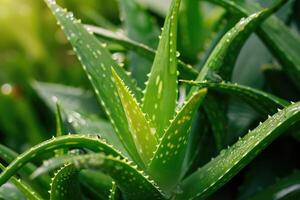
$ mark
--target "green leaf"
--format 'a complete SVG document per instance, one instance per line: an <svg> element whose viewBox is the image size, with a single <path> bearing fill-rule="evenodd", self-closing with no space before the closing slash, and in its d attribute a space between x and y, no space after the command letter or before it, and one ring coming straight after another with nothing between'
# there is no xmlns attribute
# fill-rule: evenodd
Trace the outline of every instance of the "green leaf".
<svg viewBox="0 0 300 200"><path fill-rule="evenodd" d="M57 98L56 101L56 137L58 137L66 134L62 118L62 115L59 103L57 102ZM66 152L64 149L60 149L55 152L56 156L64 155Z"/></svg>
<svg viewBox="0 0 300 200"><path fill-rule="evenodd" d="M27 163L20 171L18 174L20 174L23 179L35 189L43 195L47 195L48 194L47 191L49 187L50 179L51 178L47 176L43 176L39 177L34 181L31 180L29 176L36 170L36 166L31 163ZM4 161L9 164L10 163L14 161L19 155L15 152L7 147L0 144L0 159Z"/></svg>
<svg viewBox="0 0 300 200"><path fill-rule="evenodd" d="M10 183L6 183L6 184L0 187L0 199L7 200L26 200L26 198L18 189L17 187Z"/></svg>
<svg viewBox="0 0 300 200"><path fill-rule="evenodd" d="M184 180L181 185L182 194L177 196L176 199L190 199L194 198L199 199L204 199L230 180L235 175L250 162L267 146L294 123L300 120L300 103L296 103L287 107L281 111L270 117L263 123L253 130L251 131L231 147L226 150L222 150L218 156L201 168L196 171Z"/></svg>
<svg viewBox="0 0 300 200"><path fill-rule="evenodd" d="M122 155L111 147L111 145L107 144L96 136L90 135L68 135L66 136L62 136L58 138L53 138L37 145L28 150L19 156L12 162L9 165L0 175L0 186L2 185L21 168L26 164L34 159L42 153L52 152L57 149L66 148L86 148L98 152L104 152L111 155L123 157Z"/></svg>
<svg viewBox="0 0 300 200"><path fill-rule="evenodd" d="M257 89L246 86L240 85L236 83L224 82L217 83L204 81L205 82L183 81L185 83L196 85L202 88L207 88L210 90L212 90L220 92L234 96L234 97L238 97L250 105L263 115L273 114L277 112L277 109L281 109L290 104L289 102L285 100L268 93L262 91Z"/></svg>
<svg viewBox="0 0 300 200"><path fill-rule="evenodd" d="M18 189L18 190L22 192L25 197L31 200L42 200L42 199L32 188L22 181L21 180L14 177L13 176L10 180L10 182L14 184ZM6 168L0 163L0 169L3 170ZM1 194L0 197L1 199Z"/></svg>
<svg viewBox="0 0 300 200"><path fill-rule="evenodd" d="M158 27L154 20L136 1L137 0L120 0L119 2L121 14L121 19L123 22L126 34L128 37L136 41L147 45L152 48L156 48L158 43L158 39L159 31ZM129 52L129 62L133 77L137 80L138 84L141 88L144 88L144 84L147 79L146 75L150 72L151 66L151 62L145 58L139 55L134 52Z"/></svg>
<svg viewBox="0 0 300 200"><path fill-rule="evenodd" d="M233 68L239 53L242 47L251 34L252 33L273 13L279 9L286 0L280 0L270 8L264 9L251 15L247 18L243 18L232 28L224 35L210 55L208 59L199 74L196 80L198 81L202 81L210 77L209 76L220 72L225 80L230 80L232 73Z"/></svg>
<svg viewBox="0 0 300 200"><path fill-rule="evenodd" d="M55 0L45 0L52 12L55 16L73 47L76 54L81 62L86 73L93 86L95 92L107 114L113 126L115 131L119 137L126 149L134 160L140 165L142 165L142 163L129 130L128 124L126 120L126 116L120 103L120 100L117 94L117 90L111 78L112 76L111 67L118 73L121 78L135 95L137 99L140 99L141 93L138 89L133 81L126 73L123 68L122 68L115 63L111 57L111 55L106 48L102 46L100 42L90 33L86 30L80 22L74 18L72 13L68 13L56 4Z"/></svg>
<svg viewBox="0 0 300 200"><path fill-rule="evenodd" d="M299 88L300 86L300 58L297 52L300 52L300 38L275 16L272 16L259 28L257 32L259 36L277 59L278 59L284 70L286 70L293 81ZM236 13L242 16L247 16L251 14L254 10L261 9L258 5L248 1L241 1L219 0L208 0L208 1L222 6L228 10L232 12Z"/></svg>
<svg viewBox="0 0 300 200"><path fill-rule="evenodd" d="M112 189L112 184L113 180L110 177L103 173L98 171L90 170L83 170L81 171L80 172L80 176L79 180L82 184L86 190L91 191L91 193L93 193L96 198L105 199L109 196L110 192L111 187Z"/></svg>
<svg viewBox="0 0 300 200"><path fill-rule="evenodd" d="M147 171L156 182L166 191L170 191L178 182L182 175L183 169L183 163L186 151L187 143L191 127L193 117L198 107L203 99L203 92L206 92L205 88L196 92L185 104L178 113L164 134L161 140L159 145L156 150L152 160L149 166Z"/></svg>
<svg viewBox="0 0 300 200"><path fill-rule="evenodd" d="M117 186L115 182L113 182L112 187L110 191L109 200L116 200L120 199L119 191Z"/></svg>
<svg viewBox="0 0 300 200"><path fill-rule="evenodd" d="M44 83L38 82L34 82L33 86L36 91L40 97L44 100L51 109L55 112L56 108L55 102L52 100L53 98L58 100L62 110L66 116L66 121L72 126L76 133L83 134L96 134L105 140L115 148L123 153L123 155L129 157L128 154L120 140L107 120L103 119L104 117L104 112L100 109L96 100L94 96L90 92L77 88L56 84Z"/></svg>
<svg viewBox="0 0 300 200"><path fill-rule="evenodd" d="M151 180L145 175L143 171L139 171L136 165L134 165L126 159L123 159L119 157L115 157L111 155L106 155L102 153L92 154L74 156L64 157L60 157L50 160L54 165L58 166L64 163L69 163L74 165L78 170L85 169L100 170L105 173L109 175L115 182L122 192L126 199L138 200L139 199L164 199L164 198L161 192L152 180Z"/></svg>
<svg viewBox="0 0 300 200"><path fill-rule="evenodd" d="M149 163L157 144L158 144L157 139L155 136L156 132L155 128L151 127L147 120L145 115L142 111L138 103L134 97L130 92L118 75L113 69L112 71L115 82L118 92L120 98L126 115L129 126L129 128L139 153L144 162L145 166Z"/></svg>
<svg viewBox="0 0 300 200"><path fill-rule="evenodd" d="M148 82L146 86L144 99L143 102L143 111L147 114L154 124L156 128L156 133L160 138L163 134L163 130L169 125L169 121L173 118L176 106L177 96L178 91L177 84L177 51L176 47L177 33L177 17L180 4L180 0L173 0L168 16L166 17L164 27L156 54L150 74Z"/></svg>
<svg viewBox="0 0 300 200"><path fill-rule="evenodd" d="M148 46L130 39L124 35L120 32L114 32L104 29L103 28L90 25L86 25L87 29L94 33L95 34L103 40L116 43L126 48L134 51L138 54L148 59L149 60L153 60L155 56L155 50ZM182 60L178 60L178 65L179 77L183 79L195 79L197 76L198 72L189 65L185 64Z"/></svg>
<svg viewBox="0 0 300 200"><path fill-rule="evenodd" d="M300 182L300 174L299 172L295 172L284 178L278 181L272 185L267 188L262 190L253 196L248 199L251 200L263 200L267 199L280 200L288 200L299 199L300 197L300 186L299 188Z"/></svg>
<svg viewBox="0 0 300 200"><path fill-rule="evenodd" d="M79 181L78 183L79 170L75 168L72 164L70 164L64 166L56 172L51 184L50 196L50 200L68 200L72 199L77 200L81 200L82 196Z"/></svg>

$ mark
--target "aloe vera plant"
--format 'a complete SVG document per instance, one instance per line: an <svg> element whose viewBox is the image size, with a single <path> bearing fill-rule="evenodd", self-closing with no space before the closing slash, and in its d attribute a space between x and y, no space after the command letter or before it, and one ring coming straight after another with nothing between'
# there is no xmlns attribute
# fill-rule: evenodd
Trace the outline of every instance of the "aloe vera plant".
<svg viewBox="0 0 300 200"><path fill-rule="evenodd" d="M231 26L214 45L199 71L182 61L177 47L178 37L178 22L180 17L193 16L201 17L197 10L189 16L189 10L193 8L188 0L184 0L184 10L180 12L181 0L172 0L161 33L157 41L158 26L136 0L120 0L120 6L125 22L126 35L94 26L82 24L72 13L60 7L55 0L44 0L70 43L92 87L94 94L81 89L60 85L35 82L31 85L56 115L56 136L40 143L19 155L8 148L0 145L0 160L7 164L6 168L1 163L0 185L13 184L28 199L49 199L56 200L79 199L108 199L112 200L173 199L179 200L194 199L208 199L237 175L247 166L266 148L283 133L291 130L293 140L299 141L300 102L294 103L262 90L231 82L236 61L241 50L252 33L256 31L273 54L283 66L291 80L296 82L300 75L298 58L295 56L297 47L281 45L282 35L270 32L271 21L278 29L281 25L273 15L285 4L286 0L280 0L263 9L255 10L241 3L232 1L211 1L237 13L236 18L244 16ZM224 100L227 95L239 98L241 102L248 104L259 114L262 122L252 125L251 130L231 143L225 140L231 133L227 133L228 120L227 111L231 101ZM296 172L274 185L253 195L250 199L274 199L274 194L280 194L280 199L286 198L295 199L300 198L299 173ZM112 57L109 46L103 42L114 43L127 50L131 66L127 68L119 65ZM191 37L189 43L185 43L184 50L188 48L195 36L194 30L199 33L199 28L193 29L190 24L183 23L180 27L189 28L182 32ZM200 49L204 39L200 37L193 52L186 53L186 57L195 57ZM34 161L42 155L51 156L38 168ZM203 149L206 146L216 153L212 155ZM137 17L145 18L143 23L134 21ZM300 42L296 36L288 39L290 41ZM206 144L207 137L213 141L213 145ZM280 191L290 187L295 187L284 193ZM285 35L291 34L288 29L283 29ZM19 176L25 180L19 181L15 177ZM206 157L213 158L209 161L205 161ZM133 76L126 70L132 70Z"/></svg>

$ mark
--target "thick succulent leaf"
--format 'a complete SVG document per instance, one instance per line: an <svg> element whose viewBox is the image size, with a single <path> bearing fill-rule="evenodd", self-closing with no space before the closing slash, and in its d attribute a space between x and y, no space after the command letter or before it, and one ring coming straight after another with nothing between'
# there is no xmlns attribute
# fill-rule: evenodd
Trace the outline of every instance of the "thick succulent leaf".
<svg viewBox="0 0 300 200"><path fill-rule="evenodd" d="M158 43L159 28L152 17L135 1L137 0L121 0L119 2L121 15L121 19L123 22L126 34L128 37L138 42L144 43L152 48L156 48ZM151 62L142 56L134 52L129 52L129 59L130 67L132 72L132 76L137 80L138 85L142 88L144 88L144 84L147 79L147 75L150 71L151 66Z"/></svg>
<svg viewBox="0 0 300 200"><path fill-rule="evenodd" d="M104 29L103 28L90 25L86 25L87 29L95 34L100 38L108 42L113 42L125 47L127 49L133 50L133 51L142 56L150 60L153 60L155 56L155 50L148 46L130 39L124 35L120 32L114 32ZM183 79L195 79L197 76L198 72L189 65L185 64L182 60L178 60L178 65L179 77Z"/></svg>
<svg viewBox="0 0 300 200"><path fill-rule="evenodd" d="M199 74L196 80L198 81L202 81L219 72L222 74L222 78L226 80L230 79L235 62L242 47L251 34L255 31L257 27L259 27L262 23L266 19L273 13L279 9L286 0L279 0L275 5L268 9L268 8L255 13L246 18L242 18L239 22L224 35L210 55L208 59Z"/></svg>
<svg viewBox="0 0 300 200"><path fill-rule="evenodd" d="M104 112L100 110L96 99L91 93L82 89L73 87L56 84L45 83L39 82L34 82L33 86L36 91L41 98L46 102L53 112L55 112L56 108L55 102L51 99L57 99L64 114L68 123L70 123L75 132L81 134L96 134L107 141L110 144L114 146L117 150L121 151L124 155L128 157L128 154L120 140L111 126L108 121L104 119Z"/></svg>
<svg viewBox="0 0 300 200"><path fill-rule="evenodd" d="M104 152L111 155L123 157L121 153L112 148L112 146L106 143L98 137L93 135L69 135L65 136L62 136L58 138L53 138L37 145L31 148L19 156L12 162L9 165L0 175L0 186L4 184L10 177L17 173L17 171L23 167L24 165L33 160L42 153L52 152L57 149L66 148L86 148L92 150L96 152Z"/></svg>
<svg viewBox="0 0 300 200"><path fill-rule="evenodd" d="M183 82L195 85L213 90L231 95L235 97L238 97L245 101L259 112L264 115L273 114L277 112L277 109L281 109L290 104L289 102L285 100L268 93L246 86L240 85L236 83L224 82L217 83L204 81L204 82L185 81Z"/></svg>
<svg viewBox="0 0 300 200"><path fill-rule="evenodd" d="M133 139L130 134L128 124L126 120L126 116L120 103L120 100L117 94L117 90L113 82L111 68L115 70L130 89L136 96L138 100L141 94L132 80L121 67L116 64L111 57L111 55L106 48L102 46L100 42L93 35L87 31L79 21L74 18L72 13L68 13L56 4L55 0L45 0L47 4L55 16L73 47L75 52L78 57L92 84L97 96L110 119L115 131L131 156L138 164L143 164L135 147Z"/></svg>
<svg viewBox="0 0 300 200"><path fill-rule="evenodd" d="M145 165L149 163L157 144L158 144L156 136L155 128L152 128L148 122L145 115L142 111L138 103L134 97L115 71L113 69L113 75L118 92L120 98L127 118L129 128L139 153Z"/></svg>
<svg viewBox="0 0 300 200"><path fill-rule="evenodd" d="M50 181L50 177L46 176L42 176L38 177L35 181L31 181L29 175L35 171L36 170L36 166L31 163L27 163L20 171L18 174L19 174L23 177L22 178L26 179L26 182L30 184L33 188L37 190L43 195L47 195L47 193L49 186ZM6 162L6 163L10 163L18 157L19 155L15 152L7 147L0 144L0 159Z"/></svg>
<svg viewBox="0 0 300 200"><path fill-rule="evenodd" d="M50 196L50 200L68 200L72 199L77 200L81 200L82 196L79 181L78 183L79 170L72 165L73 164L69 164L62 167L56 172L51 184Z"/></svg>
<svg viewBox="0 0 300 200"><path fill-rule="evenodd" d="M113 181L112 178L103 173L99 171L91 170L82 170L81 172L80 170L79 179L80 183L84 186L84 189L90 191L95 197L96 198L103 199L107 199L110 193L110 188L111 190Z"/></svg>
<svg viewBox="0 0 300 200"><path fill-rule="evenodd" d="M176 106L177 96L178 91L177 80L177 44L177 21L179 8L180 4L180 0L173 0L170 9L169 13L165 20L163 30L159 44L150 74L148 82L146 86L144 99L143 100L143 111L148 114L154 124L156 128L156 133L160 138L163 134L163 130L169 125L169 121L173 118Z"/></svg>
<svg viewBox="0 0 300 200"><path fill-rule="evenodd" d="M299 36L292 31L282 22L276 17L272 16L259 28L257 32L260 37L264 42L265 44L275 56L281 64L283 68L287 71L289 75L297 86L300 87L300 58L297 52L300 52L300 40ZM222 6L232 12L240 14L242 16L247 16L251 14L254 10L262 9L258 5L248 1L242 1L220 0L208 0L208 1Z"/></svg>
<svg viewBox="0 0 300 200"><path fill-rule="evenodd" d="M186 151L188 137L191 129L192 119L198 107L203 99L203 92L206 92L205 89L196 92L185 104L181 109L176 116L174 120L172 120L170 125L164 134L161 140L159 145L156 150L147 171L156 182L166 191L170 191L178 182L182 175L183 167L183 163Z"/></svg>
<svg viewBox="0 0 300 200"><path fill-rule="evenodd" d="M300 172L296 172L278 181L272 185L267 188L262 190L253 196L248 199L250 200L263 200L267 199L278 200L288 200L299 199L300 197Z"/></svg>
<svg viewBox="0 0 300 200"><path fill-rule="evenodd" d="M22 192L25 197L30 200L42 200L42 199L32 188L22 181L21 180L14 177L13 176L10 180L11 183L15 185L18 189L18 190ZM0 162L0 169L3 171L5 168ZM1 200L1 196L0 194L0 198Z"/></svg>
<svg viewBox="0 0 300 200"><path fill-rule="evenodd" d="M126 199L138 200L141 199L164 199L164 198L161 192L151 179L149 179L143 172L138 170L136 165L134 165L126 159L122 159L119 157L115 157L111 155L106 155L102 153L97 154L92 154L55 158L51 160L53 166L59 166L65 163L73 164L75 168L80 169L78 170L85 169L100 170L112 177L115 182L122 192Z"/></svg>
<svg viewBox="0 0 300 200"><path fill-rule="evenodd" d="M181 184L182 194L177 196L176 199L204 199L215 191L227 182L243 168L256 157L259 153L282 133L292 125L300 120L300 103L296 103L289 106L270 117L256 128L247 134L230 148L222 151L218 156L185 179Z"/></svg>

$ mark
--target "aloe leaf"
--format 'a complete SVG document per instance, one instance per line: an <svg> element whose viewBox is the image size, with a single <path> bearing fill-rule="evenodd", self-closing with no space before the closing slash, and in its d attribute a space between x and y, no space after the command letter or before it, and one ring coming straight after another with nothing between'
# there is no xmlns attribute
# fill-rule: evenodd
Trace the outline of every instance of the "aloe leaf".
<svg viewBox="0 0 300 200"><path fill-rule="evenodd" d="M249 200L262 200L269 199L278 200L283 199L287 200L298 199L300 196L300 174L299 172L295 172L284 178L278 181L272 185L260 191L256 194L248 199Z"/></svg>
<svg viewBox="0 0 300 200"><path fill-rule="evenodd" d="M107 199L108 196L109 198L110 191L112 187L113 179L105 174L101 172L92 170L81 170L79 176L79 180L84 187L84 189L91 192L95 197L96 198L103 199Z"/></svg>
<svg viewBox="0 0 300 200"><path fill-rule="evenodd" d="M50 177L46 176L42 176L38 177L35 181L31 181L29 175L35 171L36 170L36 166L31 163L27 163L20 171L19 173L26 182L27 183L29 184L41 194L43 195L47 195L47 191L48 187L49 189ZM7 147L0 144L0 159L6 162L6 163L10 163L18 157L19 155L15 152ZM43 190L45 190L46 188L46 191Z"/></svg>
<svg viewBox="0 0 300 200"><path fill-rule="evenodd" d="M183 82L201 87L207 88L212 90L224 93L231 95L235 97L238 97L245 101L259 112L264 115L273 114L277 112L277 109L281 109L290 104L289 102L285 100L268 93L262 91L257 89L246 86L240 85L236 83L224 82L217 83L204 81L204 82L183 81Z"/></svg>
<svg viewBox="0 0 300 200"><path fill-rule="evenodd" d="M153 18L135 1L137 0L121 0L119 2L121 14L121 20L123 20L124 27L126 32L126 35L130 38L134 40L145 44L152 48L156 48L158 43L158 39L159 31L158 27ZM151 63L150 61L134 52L130 51L128 56L129 58L130 67L132 72L132 76L137 80L138 85L142 88L144 88L144 84L147 79L147 75L150 71L151 67Z"/></svg>
<svg viewBox="0 0 300 200"><path fill-rule="evenodd" d="M118 92L120 98L129 124L129 128L133 138L136 146L145 165L147 165L152 156L156 146L158 144L157 140L155 136L156 132L155 133L155 128L151 127L146 118L145 114L141 110L140 106L130 92L126 87L123 82L113 69L113 75Z"/></svg>
<svg viewBox="0 0 300 200"><path fill-rule="evenodd" d="M90 25L86 25L87 29L94 33L95 34L103 40L107 41L108 42L113 42L123 46L128 49L132 50L138 54L150 60L153 60L155 56L155 50L148 46L142 43L140 43L130 39L124 35L120 32L115 32L104 29L103 28ZM178 60L178 65L179 77L183 79L195 79L197 76L198 72L189 65L180 60Z"/></svg>
<svg viewBox="0 0 300 200"><path fill-rule="evenodd" d="M42 199L32 188L22 181L21 180L14 177L11 177L10 181L23 193L25 197L31 200L42 200ZM3 170L6 168L0 163L0 169Z"/></svg>
<svg viewBox="0 0 300 200"><path fill-rule="evenodd" d="M43 153L52 152L57 149L66 148L86 148L98 152L104 152L111 155L124 157L118 152L109 145L96 136L90 135L91 136L85 135L68 135L66 136L62 136L58 138L53 138L37 145L33 147L17 157L14 161L10 163L8 167L1 173L0 178L0 186L2 185L21 168L26 164L36 158L39 154Z"/></svg>
<svg viewBox="0 0 300 200"><path fill-rule="evenodd" d="M141 94L133 81L126 73L123 68L122 68L115 63L111 57L111 55L106 48L102 46L100 42L90 33L89 33L79 21L74 18L72 13L67 12L57 5L54 0L45 0L52 12L55 16L73 47L76 54L81 62L86 73L93 86L95 92L107 114L113 126L115 131L131 156L138 164L142 165L142 163L129 130L128 124L126 120L126 116L120 103L120 100L117 94L117 90L111 78L112 76L111 67L115 70L130 89L135 95L138 100L141 96Z"/></svg>
<svg viewBox="0 0 300 200"><path fill-rule="evenodd" d="M104 117L104 112L100 110L97 102L94 96L89 92L82 89L73 87L56 84L45 83L39 82L34 82L33 86L39 95L55 113L56 107L55 102L52 100L53 98L58 100L61 108L66 117L66 121L71 125L76 133L83 134L89 133L90 134L96 134L105 140L115 148L123 153L123 155L129 157L128 154L120 140L107 120L103 119Z"/></svg>
<svg viewBox="0 0 300 200"><path fill-rule="evenodd" d="M82 196L79 181L78 183L79 170L74 167L74 166L70 164L62 167L56 172L51 184L50 196L50 200L67 200L71 199L78 200L82 199Z"/></svg>
<svg viewBox="0 0 300 200"><path fill-rule="evenodd" d="M52 164L58 166L65 163L73 164L78 170L85 169L100 170L105 173L109 175L115 182L122 192L123 195L128 199L136 200L141 199L164 199L164 198L161 192L151 179L149 179L143 172L138 170L136 165L132 165L132 163L125 159L119 157L115 157L111 155L106 155L102 153L92 154L74 156L70 156L66 158L55 158L50 161L54 163Z"/></svg>
<svg viewBox="0 0 300 200"><path fill-rule="evenodd" d="M300 79L300 59L297 52L300 52L300 38L275 16L272 16L259 28L257 32L259 36L277 59L281 64L285 71L286 70L290 77L298 88L300 87L299 81ZM251 3L244 1L217 0L216 0L208 0L208 1L222 6L232 12L237 13L243 16L248 16L254 10L260 9L260 6L257 6L257 4Z"/></svg>
<svg viewBox="0 0 300 200"><path fill-rule="evenodd" d="M196 92L185 104L178 113L164 134L160 142L150 163L147 171L156 182L166 191L170 191L178 182L182 175L183 169L183 163L186 151L187 143L191 127L193 117L198 107L203 99L203 92L207 91L204 89Z"/></svg>
<svg viewBox="0 0 300 200"><path fill-rule="evenodd" d="M296 122L300 120L300 103L296 103L289 106L270 117L263 123L253 130L251 131L231 147L225 150L222 150L218 156L201 168L196 171L184 180L181 185L183 192L182 194L177 196L176 199L204 199L215 191L227 182L243 168L256 157L259 153L282 133Z"/></svg>
<svg viewBox="0 0 300 200"><path fill-rule="evenodd" d="M243 18L232 28L224 35L210 55L208 59L199 74L196 80L198 81L202 81L208 78L212 75L221 71L222 77L226 80L230 79L232 73L233 67L236 61L238 54L245 42L253 32L258 27L273 13L279 9L285 2L285 0L280 0L270 8L267 8L250 15L249 17Z"/></svg>
<svg viewBox="0 0 300 200"><path fill-rule="evenodd" d="M178 91L177 84L177 49L176 45L177 41L177 21L179 8L180 4L180 0L173 0L170 9L169 13L165 20L163 30L159 44L150 74L149 79L146 86L144 99L143 102L143 111L148 114L155 126L157 135L160 137L163 135L163 131L169 124L169 120L173 118L176 106L177 96Z"/></svg>

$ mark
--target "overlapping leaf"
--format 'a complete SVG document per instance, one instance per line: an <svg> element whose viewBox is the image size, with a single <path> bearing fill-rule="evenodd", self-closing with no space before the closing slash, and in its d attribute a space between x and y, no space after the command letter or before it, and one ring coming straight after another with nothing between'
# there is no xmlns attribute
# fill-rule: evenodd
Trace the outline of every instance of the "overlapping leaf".
<svg viewBox="0 0 300 200"><path fill-rule="evenodd" d="M186 103L181 109L176 116L164 134L157 148L149 166L148 171L151 176L161 187L167 191L171 189L177 184L179 180L182 175L182 170L184 158L186 151L187 142L192 122L192 119L196 111L202 100L204 90L200 90L195 93Z"/></svg>
<svg viewBox="0 0 300 200"><path fill-rule="evenodd" d="M227 182L243 168L267 146L283 132L296 122L300 120L300 103L296 103L287 107L266 120L266 121L250 132L231 147L226 150L223 150L217 157L201 168L196 171L184 180L181 185L183 192L180 196L179 194L176 199L204 199L215 191Z"/></svg>
<svg viewBox="0 0 300 200"><path fill-rule="evenodd" d="M55 16L73 47L76 54L81 62L86 73L93 86L96 94L99 98L101 103L105 109L106 113L109 117L115 131L131 156L138 164L142 165L141 159L134 144L133 138L131 136L123 109L117 94L117 90L111 78L112 76L111 69L113 68L119 75L126 84L135 95L137 99L140 99L141 95L135 84L122 68L113 61L110 54L106 48L102 46L100 42L93 35L87 31L79 21L75 19L72 13L67 12L57 5L54 0L45 0L52 12Z"/></svg>
<svg viewBox="0 0 300 200"><path fill-rule="evenodd" d="M128 49L135 51L136 53L141 55L150 60L153 60L155 56L155 50L152 48L142 43L140 43L131 39L130 39L124 35L120 32L114 32L104 29L103 28L89 25L86 25L87 29L94 33L95 34L104 41L116 43L127 48ZM178 60L178 65L179 77L183 79L195 79L197 76L198 72L189 65L185 64L182 60Z"/></svg>
<svg viewBox="0 0 300 200"><path fill-rule="evenodd" d="M69 165L64 166L56 172L51 184L50 196L50 200L68 200L72 199L77 200L81 200L82 198L81 190L80 189L80 185L78 181L79 174L79 170L75 168L72 164L67 164Z"/></svg>
<svg viewBox="0 0 300 200"><path fill-rule="evenodd" d="M152 156L156 146L158 144L156 136L155 137L156 132L155 128L152 128L148 122L145 115L141 110L139 105L134 97L126 87L123 82L118 75L113 69L113 77L115 81L116 86L127 118L129 128L139 153L145 165L147 165Z"/></svg>
<svg viewBox="0 0 300 200"><path fill-rule="evenodd" d="M183 81L186 83L188 83L193 85L197 85L202 88L202 87L209 88L209 89L232 95L235 97L239 97L240 98L252 106L258 111L264 115L272 114L277 112L277 109L281 109L290 104L289 102L275 96L271 94L250 87L237 84L236 83L224 82L217 83L204 81L204 82Z"/></svg>
<svg viewBox="0 0 300 200"><path fill-rule="evenodd" d="M127 160L119 157L115 157L110 155L106 155L102 153L97 154L89 154L85 155L71 156L64 158L55 158L49 161L54 166L59 166L65 163L73 164L73 166L79 170L84 169L100 170L109 175L113 179L124 195L126 199L138 200L141 199L164 199L164 196L152 180L148 179L148 177L141 171L137 170L137 167Z"/></svg>
<svg viewBox="0 0 300 200"><path fill-rule="evenodd" d="M33 147L19 156L12 162L9 165L0 175L0 186L2 185L21 168L26 164L34 159L42 153L52 152L57 149L66 148L64 149L73 148L86 148L92 150L96 152L104 152L107 154L115 156L123 157L119 152L113 149L111 145L107 144L96 136L90 135L91 136L85 135L69 135L63 136L55 139L55 138L48 140Z"/></svg>
<svg viewBox="0 0 300 200"><path fill-rule="evenodd" d="M271 50L281 64L283 68L287 71L289 75L297 86L300 87L299 83L300 77L300 59L297 53L300 51L300 40L299 36L294 33L282 22L274 16L269 19L261 26L257 32L264 42L267 47ZM258 5L248 1L242 1L220 0L207 0L209 1L222 6L232 12L237 13L242 16L247 16L257 9L262 9Z"/></svg>

